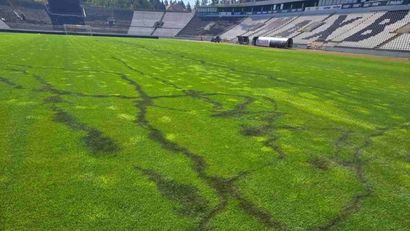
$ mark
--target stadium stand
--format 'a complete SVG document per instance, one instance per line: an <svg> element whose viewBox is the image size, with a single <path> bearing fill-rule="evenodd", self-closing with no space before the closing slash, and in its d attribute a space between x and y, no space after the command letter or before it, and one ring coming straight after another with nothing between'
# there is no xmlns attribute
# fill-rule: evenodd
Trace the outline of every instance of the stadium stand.
<svg viewBox="0 0 410 231"><path fill-rule="evenodd" d="M272 17L270 16L251 16L246 18L237 25L230 30L221 35L222 38L225 39L231 40L237 37L237 36L242 35L250 31L253 31L264 25L266 21L270 19Z"/></svg>
<svg viewBox="0 0 410 231"><path fill-rule="evenodd" d="M208 6L198 9L194 13L178 12L134 11L126 9L116 9L100 7L89 5L84 6L80 5L80 0L49 0L47 5L43 1L21 0L0 0L0 29L27 30L42 31L71 29L78 32L87 31L115 34L125 34L133 36L147 36L174 37L194 39L209 40L218 36L226 41L237 42L237 36L258 37L277 37L292 38L295 46L322 49L330 48L345 49L364 49L396 51L410 51L409 43L410 23L410 1L406 0L395 2L380 0L383 2L349 3L341 5L321 6L317 7L307 4L305 8L283 9L277 5L271 8L259 6L255 3L244 3L243 9L237 9L242 4L231 6Z"/></svg>
<svg viewBox="0 0 410 231"><path fill-rule="evenodd" d="M185 27L193 17L193 13L175 12L166 12L162 20L164 23L162 27L165 28L174 28L181 29Z"/></svg>
<svg viewBox="0 0 410 231"><path fill-rule="evenodd" d="M365 48L375 48L382 43L389 39L395 35L394 31L410 22L410 18L409 11L405 10L401 11L397 11L379 12L374 15L378 15L371 20L367 20L359 27L357 27L349 31L351 35L343 39L343 41L338 46L354 47Z"/></svg>
<svg viewBox="0 0 410 231"><path fill-rule="evenodd" d="M80 0L63 0L65 1L57 0L48 0L48 3L46 4L46 8L52 22L54 26L58 27L65 24L80 25L84 25L84 21L85 15L84 11L80 4Z"/></svg>
<svg viewBox="0 0 410 231"><path fill-rule="evenodd" d="M324 21L324 24L309 32L306 32L294 38L294 42L301 44L306 44L310 42L317 41L328 41L334 38L339 35L345 34L349 30L355 27L372 15L372 13L353 13L351 14L337 14L333 15Z"/></svg>
<svg viewBox="0 0 410 231"><path fill-rule="evenodd" d="M352 35L357 31L362 29L368 26L378 18L385 13L381 11L379 12L374 12L362 14L363 15L361 19L356 21L356 22L349 23L345 26L341 32L340 32L334 37L329 38L328 40L331 41L338 43L342 42L343 40Z"/></svg>
<svg viewBox="0 0 410 231"><path fill-rule="evenodd" d="M11 28L17 29L46 30L52 30L52 24L50 19L44 7L44 5L36 2L24 1L14 1L0 0L0 18L3 18L7 25Z"/></svg>
<svg viewBox="0 0 410 231"><path fill-rule="evenodd" d="M129 29L128 34L133 35L150 35L154 32L156 24L161 21L162 17L164 17L164 12L139 11L134 11L132 20L131 25Z"/></svg>
<svg viewBox="0 0 410 231"><path fill-rule="evenodd" d="M154 27L155 23L159 21L160 21L164 14L164 12L160 12L142 11L134 11L132 20L131 27Z"/></svg>
<svg viewBox="0 0 410 231"><path fill-rule="evenodd" d="M65 14L77 14L81 15L81 8L80 1L78 0L48 0L47 2L48 8L52 10L53 12Z"/></svg>
<svg viewBox="0 0 410 231"><path fill-rule="evenodd" d="M262 26L254 31L250 31L244 34L246 36L268 36L268 34L272 31L282 28L284 26L285 26L297 18L297 16L291 16L289 17L273 17Z"/></svg>
<svg viewBox="0 0 410 231"><path fill-rule="evenodd" d="M397 37L389 42L380 47L381 49L392 50L410 51L410 34L408 33L404 34L402 34Z"/></svg>
<svg viewBox="0 0 410 231"><path fill-rule="evenodd" d="M200 17L199 15L195 15L192 19L177 36L180 37L204 36L213 36L220 35L237 25L241 22L243 18L239 17Z"/></svg>
<svg viewBox="0 0 410 231"><path fill-rule="evenodd" d="M130 27L133 16L133 10L116 9L112 9L100 7L95 7L89 6L91 7L85 7L86 16L85 20L85 24L91 26L94 32L103 32L127 34Z"/></svg>
<svg viewBox="0 0 410 231"><path fill-rule="evenodd" d="M9 29L9 26L1 20L0 21L0 29Z"/></svg>
<svg viewBox="0 0 410 231"><path fill-rule="evenodd" d="M326 14L322 15L306 16L301 16L290 22L286 25L276 30L271 31L273 32L268 33L269 36L278 37L294 37L299 34L302 33L303 28L307 27L311 24L315 24L319 22L321 22L326 18L330 16Z"/></svg>
<svg viewBox="0 0 410 231"><path fill-rule="evenodd" d="M167 37L174 37L189 23L192 18L194 14L193 13L177 12L166 12L164 16L161 21L161 27L156 28L153 34L154 36Z"/></svg>
<svg viewBox="0 0 410 231"><path fill-rule="evenodd" d="M224 38L230 38L241 35L252 37L264 36L293 38L295 44L300 44L304 45L321 42L323 46L327 47L377 49L385 49L392 50L409 51L407 41L410 25L410 14L408 10L404 10L386 11L372 11L357 13L353 12L345 14L338 13L332 14L298 15L277 17L275 16L257 28L244 33L240 28L242 24L246 25L252 20L251 17L246 18L237 26L226 32L221 36ZM397 32L397 29L409 26L401 32Z"/></svg>

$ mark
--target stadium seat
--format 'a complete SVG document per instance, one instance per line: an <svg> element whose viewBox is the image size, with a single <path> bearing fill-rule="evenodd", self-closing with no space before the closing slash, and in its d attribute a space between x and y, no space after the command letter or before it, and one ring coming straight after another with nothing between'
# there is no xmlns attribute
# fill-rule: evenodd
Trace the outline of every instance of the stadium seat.
<svg viewBox="0 0 410 231"><path fill-rule="evenodd" d="M370 17L364 22L349 32L349 36L343 38L343 42L339 44L339 46L346 47L371 48L375 48L381 44L395 35L394 31L406 24L410 21L410 16L408 11L390 11L386 12L379 12L373 15L375 17Z"/></svg>
<svg viewBox="0 0 410 231"><path fill-rule="evenodd" d="M322 21L329 16L328 14L325 14L321 15L301 16L290 22L286 24L286 25L275 30L275 29L267 33L268 36L279 37L289 37L291 38L301 33L301 30L309 25L313 23L320 22Z"/></svg>
<svg viewBox="0 0 410 231"><path fill-rule="evenodd" d="M244 36L248 36L252 37L257 36L266 36L272 31L278 30L279 29L285 26L297 18L297 16L292 16L288 17L284 16L286 17L274 17L264 23L264 25L259 28L255 29L257 30L250 31L244 34Z"/></svg>
<svg viewBox="0 0 410 231"><path fill-rule="evenodd" d="M391 50L410 51L410 34L406 33L407 34L402 34L393 40L380 47L380 49Z"/></svg>
<svg viewBox="0 0 410 231"><path fill-rule="evenodd" d="M337 14L333 15L325 20L324 24L310 32L306 32L299 35L294 38L294 42L301 44L306 44L310 42L319 41L327 41L331 40L339 35L342 35L356 26L372 15L371 13L353 13L351 14Z"/></svg>
<svg viewBox="0 0 410 231"><path fill-rule="evenodd" d="M270 19L272 17L270 16L251 16L246 18L238 25L237 25L228 31L221 35L222 38L225 39L231 40L235 38L240 35L242 35L250 31L253 31L264 25L266 21Z"/></svg>
<svg viewBox="0 0 410 231"><path fill-rule="evenodd" d="M174 37L189 23L192 18L194 14L193 13L177 12L166 12L161 22L162 22L162 26L158 28L156 28L153 34L154 36L167 37Z"/></svg>
<svg viewBox="0 0 410 231"><path fill-rule="evenodd" d="M85 23L91 26L93 31L102 32L119 33L124 34L128 33L129 28L133 17L133 10L116 9L112 9L100 7L86 7L85 10L86 14ZM111 25L108 24L108 19L111 18L115 20L115 24Z"/></svg>
<svg viewBox="0 0 410 231"><path fill-rule="evenodd" d="M177 36L180 37L186 37L207 36L214 36L222 34L240 23L243 18L237 17L201 17L196 14L184 28Z"/></svg>

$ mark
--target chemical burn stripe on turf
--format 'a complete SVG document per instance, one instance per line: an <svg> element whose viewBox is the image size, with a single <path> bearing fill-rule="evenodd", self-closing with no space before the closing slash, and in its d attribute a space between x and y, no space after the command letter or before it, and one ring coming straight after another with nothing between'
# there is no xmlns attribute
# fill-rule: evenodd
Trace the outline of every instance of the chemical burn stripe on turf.
<svg viewBox="0 0 410 231"><path fill-rule="evenodd" d="M209 209L208 206L208 201L199 194L199 190L195 187L191 185L186 184L182 184L170 179L168 179L157 172L153 171L155 170L140 168L142 167L135 166L135 168L141 172L156 184L157 188L162 195L171 200L177 201L182 207L177 210L178 214L185 216L194 217L200 217L204 216Z"/></svg>
<svg viewBox="0 0 410 231"><path fill-rule="evenodd" d="M10 80L6 78L2 77L0 77L0 83L4 83L4 84L14 88L17 89L23 89L23 87L21 85L17 84Z"/></svg>
<svg viewBox="0 0 410 231"><path fill-rule="evenodd" d="M224 69L243 75L246 77L246 75L260 76L261 77L274 81L287 84L294 87L300 87L314 89L323 91L328 92L334 92L342 96L347 97L351 99L353 98L357 98L357 94L348 94L342 91L336 91L332 90L319 86L312 86L310 83L309 85L299 82L291 81L287 79L279 78L274 77L272 74L268 74L251 71L243 69L239 69L228 65L224 65L220 63L211 62L191 56L187 54L176 51L170 52L166 50L162 50L153 48L148 48L144 46L139 44L121 41L120 43L129 44L127 45L132 45L139 48L151 53L156 53L162 55L167 54L168 56L175 57L177 61L180 58L190 61L198 62L202 65L206 65Z"/></svg>
<svg viewBox="0 0 410 231"><path fill-rule="evenodd" d="M271 227L275 227L275 222L270 219L266 219L270 217L269 214L260 210L256 208L253 204L241 197L236 196L235 199L240 199L241 203L240 204L241 208L245 209L248 214L255 216L264 224ZM281 113L275 112L277 111L272 111L270 115L263 120L269 124L255 129L261 130L265 135L269 133L263 130L274 130L274 126L272 122L275 121L275 118L278 118ZM279 146L273 143L278 139L274 137L269 139L264 144L269 145L280 154L280 158L284 158L284 152L280 150ZM221 211L225 208L224 204L227 202L225 200L215 208L222 208ZM300 130L300 128L296 128L289 126L283 126L284 129L296 130ZM274 109L277 110L277 105L275 101L271 100L272 104ZM136 82L131 80L128 78L123 78L129 81L136 85ZM284 228L277 221L276 227L282 227L280 230ZM142 91L142 87L138 85L139 91ZM143 93L144 97L149 98L147 94ZM218 214L214 211L209 214ZM168 147L171 146L172 148L172 145L167 145ZM150 100L150 104L152 103ZM231 191L234 192L236 191Z"/></svg>
<svg viewBox="0 0 410 231"><path fill-rule="evenodd" d="M51 104L50 108L54 113L54 121L65 125L71 129L77 131L82 131L86 133L82 138L83 143L88 147L91 153L96 154L111 154L116 152L120 150L120 146L112 139L104 134L99 130L79 121L77 118L65 111L57 107L57 104L65 102L59 95L65 95L66 92L58 90L53 86L42 78L41 76L35 75L36 80L43 85L42 91L44 91L53 94L53 95L44 99L44 103Z"/></svg>
<svg viewBox="0 0 410 231"><path fill-rule="evenodd" d="M210 220L226 208L228 199L231 197L239 201L240 208L241 208L248 214L254 217L266 226L275 228L279 230L287 230L286 226L275 220L272 217L266 210L257 206L252 202L244 198L234 184L234 180L224 178L216 176L209 176L206 172L207 164L203 158L203 157L174 142L167 140L162 132L151 124L146 118L147 108L153 105L153 101L150 97L135 80L131 79L127 76L123 74L122 79L126 81L135 88L136 92L141 96L141 99L135 101L135 105L140 113L136 116L138 125L146 129L149 133L149 138L158 143L165 149L174 153L180 153L190 160L193 165L193 169L201 179L207 183L209 187L213 188L218 195L220 201L218 205L207 214L201 221L198 228L203 230L207 228ZM238 177L233 177L233 179L238 179L245 174L240 173Z"/></svg>
<svg viewBox="0 0 410 231"><path fill-rule="evenodd" d="M134 96L114 95L96 95L86 94L78 92L74 92L65 90L61 90L56 88L49 83L47 82L41 77L37 75L34 75L34 76L39 82L43 84L43 87L37 91L46 91L55 94L60 95L64 95L80 97L100 98L111 98L130 99L134 99L139 97Z"/></svg>
<svg viewBox="0 0 410 231"><path fill-rule="evenodd" d="M328 230L333 229L345 221L346 219L359 211L361 207L364 200L368 198L374 193L373 188L367 178L366 174L364 170L364 160L362 160L362 153L371 146L374 138L384 136L388 132L397 129L403 129L408 130L410 127L407 123L402 125L389 127L387 128L380 128L367 135L361 145L357 146L354 151L352 161L348 162L335 159L335 163L339 164L340 166L347 167L351 168L354 173L364 189L364 191L360 192L353 196L345 206L332 218L326 222L320 225L308 228L307 230ZM353 133L352 131L344 131L336 141L334 145L336 149L335 156L337 159L341 151L341 149L348 139Z"/></svg>
<svg viewBox="0 0 410 231"><path fill-rule="evenodd" d="M178 90L181 90L185 95L178 95L160 96L150 97L153 98L173 98L180 97L189 96L195 99L200 99L203 101L212 105L215 111L223 109L223 104L210 98L209 96L215 96L219 95L240 97L244 99L243 103L237 104L234 109L222 112L216 113L212 116L219 117L228 117L237 115L245 113L246 107L256 100L252 97L248 96L231 94L213 93L205 93L197 90L185 89L168 80L157 77L152 77L150 78L157 80L162 83L173 87ZM145 73L141 71L136 69L129 64L124 60L117 57L111 57L120 62L129 69L138 73L145 76Z"/></svg>
<svg viewBox="0 0 410 231"><path fill-rule="evenodd" d="M339 212L336 216L323 224L307 229L316 230L326 230L330 229L334 227L340 223L346 218L352 215L359 210L361 202L370 195L360 193L352 197L352 198ZM253 204L245 199L238 196L234 197L236 191L232 190L230 196L240 200L240 207L246 211L247 213L256 217L263 223L267 226L272 227L282 230L287 228L280 223L272 221L269 213L265 212L259 208L252 206ZM222 192L220 190L216 190L221 198L221 202L210 212L208 217L206 217L200 225L201 229L202 228L206 227L210 219L225 209L227 202L227 198L223 196L225 192L234 187L234 185L227 186L226 182L225 184L220 184L226 187ZM281 113L276 112L277 107L276 103L273 103L275 110L271 116L278 117ZM275 129L272 127L273 123L270 125L265 125L262 129ZM296 128L288 126L286 129L293 130L299 130L302 128ZM271 117L266 117L265 121L270 122L275 119ZM275 140L267 140L267 145L272 144ZM142 91L141 86L137 87ZM281 153L280 150L276 150L277 152ZM145 94L146 98L149 96ZM366 146L361 148L368 148ZM326 130L330 128L324 128ZM276 149L275 145L273 148ZM206 175L204 178L206 179Z"/></svg>

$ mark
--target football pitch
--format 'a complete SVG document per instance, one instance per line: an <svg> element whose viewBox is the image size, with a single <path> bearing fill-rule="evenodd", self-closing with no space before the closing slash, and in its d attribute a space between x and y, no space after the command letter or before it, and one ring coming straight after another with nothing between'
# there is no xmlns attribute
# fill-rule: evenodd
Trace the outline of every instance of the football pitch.
<svg viewBox="0 0 410 231"><path fill-rule="evenodd" d="M71 36L10 34L2 33L0 40L0 230L408 230L410 223L410 61L347 56L292 50L281 50L174 40L160 40Z"/></svg>

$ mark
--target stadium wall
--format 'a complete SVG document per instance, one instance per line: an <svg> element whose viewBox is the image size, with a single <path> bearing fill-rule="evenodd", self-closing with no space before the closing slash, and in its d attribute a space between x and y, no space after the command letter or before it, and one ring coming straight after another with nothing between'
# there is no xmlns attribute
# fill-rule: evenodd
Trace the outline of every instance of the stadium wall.
<svg viewBox="0 0 410 231"><path fill-rule="evenodd" d="M98 33L81 32L78 32L74 33L70 33L73 34L83 36L107 37L117 37L138 38L159 39L159 37L157 36L153 36L133 35L124 34L112 33L102 33L96 32ZM0 32L18 33L37 34L59 35L67 35L67 31L49 30L45 30L43 31L39 30L17 29L0 29Z"/></svg>

